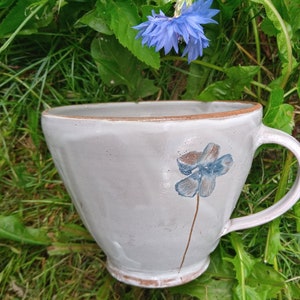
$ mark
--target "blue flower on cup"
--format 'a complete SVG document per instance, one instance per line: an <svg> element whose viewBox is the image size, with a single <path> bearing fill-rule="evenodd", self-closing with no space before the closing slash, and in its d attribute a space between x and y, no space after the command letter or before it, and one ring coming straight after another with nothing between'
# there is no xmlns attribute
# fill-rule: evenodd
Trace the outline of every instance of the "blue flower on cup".
<svg viewBox="0 0 300 300"><path fill-rule="evenodd" d="M179 195L186 197L193 197L197 194L202 197L206 197L210 196L214 189L216 184L216 178L227 173L233 163L232 155L228 154L224 155L218 159L220 146L210 142L205 148L203 152L192 151L185 154L178 158L177 161L179 169L182 174L187 175L187 177L176 183L175 188Z"/></svg>

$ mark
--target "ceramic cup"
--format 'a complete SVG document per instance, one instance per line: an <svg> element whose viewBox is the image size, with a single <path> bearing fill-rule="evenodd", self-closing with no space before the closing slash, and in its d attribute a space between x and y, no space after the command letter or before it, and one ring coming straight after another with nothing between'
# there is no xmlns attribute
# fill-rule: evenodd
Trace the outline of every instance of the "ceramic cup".
<svg viewBox="0 0 300 300"><path fill-rule="evenodd" d="M226 101L205 102L193 101L173 101L149 102L136 103L110 103L57 107L43 112L42 125L46 140L56 166L83 222L107 256L107 268L114 277L123 282L141 287L166 287L182 284L192 280L205 271L209 263L209 255L217 247L220 237L229 232L263 224L281 215L294 205L300 196L300 179L298 175L292 188L279 202L264 210L251 215L231 219L231 215L235 207L249 172L256 149L262 144L271 143L282 145L294 153L299 163L300 159L300 144L292 137L280 131L262 125L262 107L258 103Z"/></svg>

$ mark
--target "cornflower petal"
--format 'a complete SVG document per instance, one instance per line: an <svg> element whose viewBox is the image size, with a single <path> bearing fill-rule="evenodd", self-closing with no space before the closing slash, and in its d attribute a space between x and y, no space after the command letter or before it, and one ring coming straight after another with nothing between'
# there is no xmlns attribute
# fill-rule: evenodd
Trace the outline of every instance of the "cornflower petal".
<svg viewBox="0 0 300 300"><path fill-rule="evenodd" d="M191 39L191 40L186 46L183 52L182 56L186 56L184 55L188 54L188 62L190 63L191 61L196 59L203 54L203 49L208 47L209 43L209 40L207 39L203 39L195 40Z"/></svg>
<svg viewBox="0 0 300 300"><path fill-rule="evenodd" d="M139 31L135 38L142 38L142 45L146 45L150 47L155 47L155 51L160 51L163 47L165 54L169 53L173 48L177 54L178 52L178 43L182 40L187 43L182 56L188 55L188 60L189 64L193 60L203 55L203 49L209 47L209 41L205 36L202 24L217 23L217 22L211 18L216 15L220 10L210 8L213 0L198 0L188 7L184 4L180 16L171 18L166 16L161 10L158 14L152 9L152 15L147 17L149 20L134 27L133 28Z"/></svg>

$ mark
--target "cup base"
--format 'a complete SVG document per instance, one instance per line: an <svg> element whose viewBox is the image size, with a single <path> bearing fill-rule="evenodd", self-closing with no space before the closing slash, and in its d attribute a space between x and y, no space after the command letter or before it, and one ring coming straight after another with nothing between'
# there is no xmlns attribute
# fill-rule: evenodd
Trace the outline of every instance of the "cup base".
<svg viewBox="0 0 300 300"><path fill-rule="evenodd" d="M109 259L107 261L107 268L110 274L119 281L131 285L147 288L162 288L175 286L183 284L191 281L201 275L206 270L209 265L210 261L209 256L196 265L188 267L182 267L181 271L178 270L166 272L162 274L146 273L130 271L118 268L113 265Z"/></svg>

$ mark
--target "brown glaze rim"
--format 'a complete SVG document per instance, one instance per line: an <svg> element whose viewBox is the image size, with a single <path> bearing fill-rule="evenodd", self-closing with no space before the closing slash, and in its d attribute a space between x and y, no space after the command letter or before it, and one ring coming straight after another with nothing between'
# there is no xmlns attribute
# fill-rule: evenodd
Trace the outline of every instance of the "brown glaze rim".
<svg viewBox="0 0 300 300"><path fill-rule="evenodd" d="M203 103L219 103L230 104L234 103L245 104L250 104L253 106L223 112L209 113L187 115L171 116L173 115L160 116L126 117L111 117L107 116L103 117L99 116L85 116L56 114L55 112L51 113L51 111L61 108L85 106L86 107L100 106L104 106L107 104L113 104L132 105L136 102L115 102L88 104L83 104L66 106L56 107L45 110L42 114L43 116L66 119L83 120L94 120L117 121L138 121L142 122L165 121L172 121L204 119L210 119L223 118L245 114L253 112L262 108L261 104L255 102L247 101L242 101L220 100L205 102L206 101L188 100L163 100L161 101L145 101L136 103L173 103L177 102L196 103L198 102Z"/></svg>
<svg viewBox="0 0 300 300"><path fill-rule="evenodd" d="M180 274L179 272L173 271L173 274L168 278L158 278L161 276L155 276L148 278L142 278L134 275L128 274L125 272L120 270L114 266L107 260L106 266L109 272L112 276L118 280L127 284L134 285L139 287L150 288L166 288L181 285L191 281L203 274L207 269L210 263L210 259L211 258L207 257L197 270L192 271L184 274Z"/></svg>
<svg viewBox="0 0 300 300"><path fill-rule="evenodd" d="M175 278L167 279L142 279L134 276L126 275L119 275L115 273L111 274L113 276L118 280L124 282L124 283L146 288L167 288L184 284L189 282L200 276L204 271L201 270L202 272L197 271L187 275L183 276L179 276L179 279L173 279Z"/></svg>

